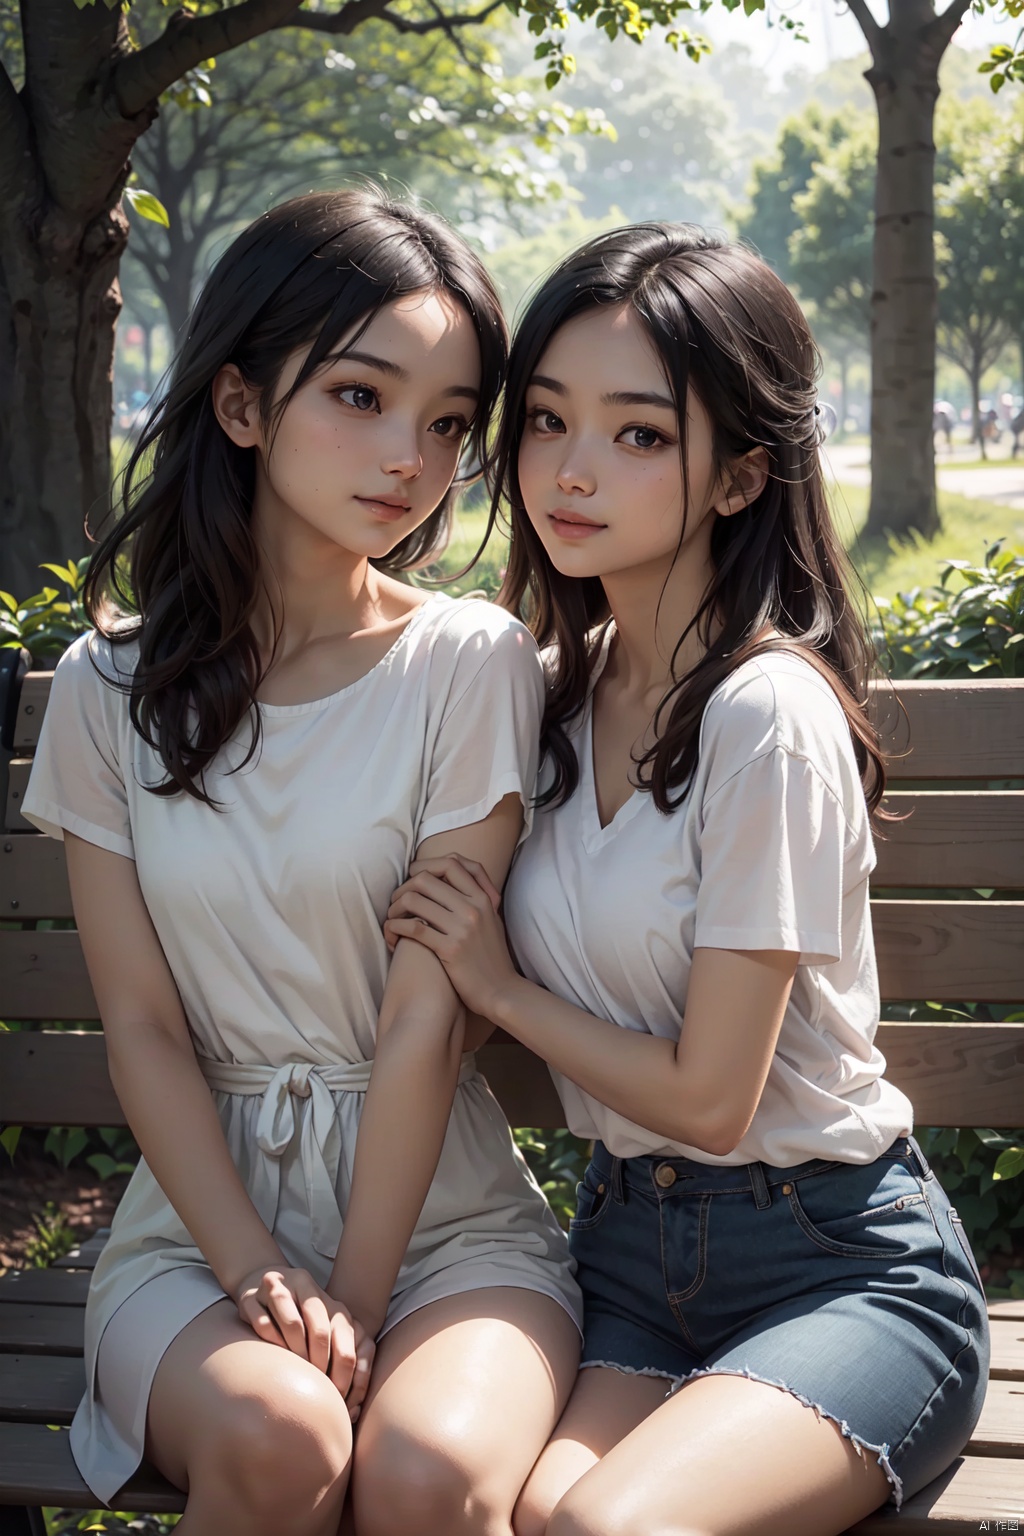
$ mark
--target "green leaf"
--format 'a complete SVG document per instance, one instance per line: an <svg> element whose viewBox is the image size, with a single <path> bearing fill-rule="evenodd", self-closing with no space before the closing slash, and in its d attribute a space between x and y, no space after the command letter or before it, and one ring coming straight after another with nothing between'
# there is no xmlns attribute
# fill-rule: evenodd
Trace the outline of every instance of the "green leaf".
<svg viewBox="0 0 1024 1536"><path fill-rule="evenodd" d="M0 591L0 602L9 609L12 613L16 613L18 608L17 602L12 595L4 591Z"/></svg>
<svg viewBox="0 0 1024 1536"><path fill-rule="evenodd" d="M155 195L142 189L129 187L125 189L124 196L131 208L142 217L168 228L170 227L170 221L165 207Z"/></svg>
<svg viewBox="0 0 1024 1536"><path fill-rule="evenodd" d="M993 1172L993 1179L997 1181L1012 1179L1024 1172L1024 1147L1014 1146L1001 1153L996 1162Z"/></svg>
<svg viewBox="0 0 1024 1536"><path fill-rule="evenodd" d="M12 1161L22 1132L22 1127L12 1125L4 1128L0 1135L0 1143Z"/></svg>

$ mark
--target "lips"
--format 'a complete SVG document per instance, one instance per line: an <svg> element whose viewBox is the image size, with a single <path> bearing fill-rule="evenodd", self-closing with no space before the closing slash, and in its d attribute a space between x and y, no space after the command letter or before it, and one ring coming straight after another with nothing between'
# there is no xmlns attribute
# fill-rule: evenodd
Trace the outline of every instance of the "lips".
<svg viewBox="0 0 1024 1536"><path fill-rule="evenodd" d="M602 524L575 511L559 507L547 515L554 532L563 538L573 540L584 539L605 529L607 525Z"/></svg>
<svg viewBox="0 0 1024 1536"><path fill-rule="evenodd" d="M408 514L412 510L410 505L398 497L385 495L377 497L359 497L355 498L375 516L386 521L395 521Z"/></svg>

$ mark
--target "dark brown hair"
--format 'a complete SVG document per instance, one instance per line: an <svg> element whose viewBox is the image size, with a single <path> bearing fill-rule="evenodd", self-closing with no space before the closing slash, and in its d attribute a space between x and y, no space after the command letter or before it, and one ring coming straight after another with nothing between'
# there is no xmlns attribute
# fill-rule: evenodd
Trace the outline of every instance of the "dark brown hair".
<svg viewBox="0 0 1024 1536"><path fill-rule="evenodd" d="M336 357L343 338L360 334L382 308L405 294L443 289L458 299L474 323L481 354L481 394L462 461L476 473L485 460L490 419L501 386L507 354L507 333L499 300L482 263L444 221L370 187L296 198L264 214L238 237L218 262L198 300L162 398L133 451L122 480L122 514L97 547L86 581L86 604L91 620L116 646L137 641L140 657L127 688L133 725L158 754L169 776L155 794L186 793L213 805L203 783L204 772L248 716L253 731L245 763L257 750L261 728L254 702L264 672L251 621L262 591L259 553L252 531L256 452L233 445L214 416L211 385L222 365L234 362L249 385L259 389L264 426L271 432L298 389ZM449 536L451 491L429 517L374 566L394 573L426 563ZM301 346L311 346L293 385L275 405L273 394L288 356ZM129 622L111 623L110 597L134 615Z"/></svg>
<svg viewBox="0 0 1024 1536"><path fill-rule="evenodd" d="M656 350L677 408L685 485L687 394L691 387L712 419L714 471L728 483L730 465L758 446L766 449L770 468L764 489L743 511L715 519L711 542L713 577L673 656L672 681L654 717L658 741L637 760L637 779L666 813L680 803L697 762L700 723L709 697L730 673L754 656L782 648L804 656L833 686L847 718L870 810L875 811L885 789L884 759L866 709L867 682L875 660L852 597L854 577L831 521L819 460L821 432L815 404L820 360L802 311L779 277L753 253L692 226L648 223L621 228L590 241L564 260L537 292L521 321L512 347L502 418L494 456L493 523L504 500L509 510L512 543L500 602L527 621L541 646L554 642L542 741L551 772L541 803L563 803L576 789L580 770L567 730L584 705L596 647L595 630L610 614L600 579L576 579L557 572L526 514L517 472L527 387L552 336L569 320L595 307L631 305ZM701 660L685 674L675 671L680 647L692 627L706 648Z"/></svg>

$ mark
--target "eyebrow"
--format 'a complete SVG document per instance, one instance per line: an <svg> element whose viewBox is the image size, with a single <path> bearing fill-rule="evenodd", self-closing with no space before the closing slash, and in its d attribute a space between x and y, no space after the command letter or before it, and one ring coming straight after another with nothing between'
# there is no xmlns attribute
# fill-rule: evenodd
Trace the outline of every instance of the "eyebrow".
<svg viewBox="0 0 1024 1536"><path fill-rule="evenodd" d="M675 401L656 392L626 392L620 391L603 394L600 398L602 404L610 406L653 406L676 412ZM545 375L535 374L530 378L528 387L537 387L545 389L559 396L566 397L569 392L565 385L553 378Z"/></svg>
<svg viewBox="0 0 1024 1536"><path fill-rule="evenodd" d="M355 362L374 369L400 382L408 382L410 376L407 370L392 361L358 350L340 352L331 359L331 366L338 366L350 362ZM474 401L480 401L480 391L469 385L454 385L440 392L442 398L467 398Z"/></svg>

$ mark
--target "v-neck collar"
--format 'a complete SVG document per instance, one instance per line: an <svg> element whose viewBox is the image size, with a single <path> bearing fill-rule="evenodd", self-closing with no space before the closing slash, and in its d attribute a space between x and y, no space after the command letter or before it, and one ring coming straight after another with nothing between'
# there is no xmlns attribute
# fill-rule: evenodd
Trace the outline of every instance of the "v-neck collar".
<svg viewBox="0 0 1024 1536"><path fill-rule="evenodd" d="M589 853L596 853L608 843L639 811L647 794L636 788L607 824L602 826L597 797L593 734L593 707L596 684L606 664L615 630L614 620L608 619L590 676L584 718L581 723L579 738L581 815L582 842Z"/></svg>

